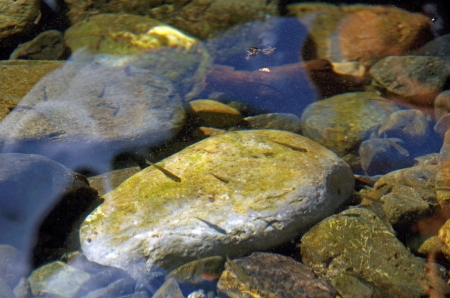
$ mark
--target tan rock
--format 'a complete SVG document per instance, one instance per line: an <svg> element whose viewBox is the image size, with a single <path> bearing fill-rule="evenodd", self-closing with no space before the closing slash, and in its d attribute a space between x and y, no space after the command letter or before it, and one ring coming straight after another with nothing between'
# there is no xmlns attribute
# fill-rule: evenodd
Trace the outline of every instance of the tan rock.
<svg viewBox="0 0 450 298"><path fill-rule="evenodd" d="M223 128L233 126L238 124L242 119L240 112L233 108L217 101L205 99L200 99L189 102L189 105L192 111L196 118L198 118L203 126L207 126L219 128Z"/></svg>
<svg viewBox="0 0 450 298"><path fill-rule="evenodd" d="M365 66L368 67L381 58L392 55L399 55L425 44L433 38L429 17L416 13L412 13L394 7L357 5L339 6L307 3L291 5L287 8L292 14L297 16L310 29L311 40L305 43L303 50L303 55L307 60L321 58L328 59L333 62L358 61Z"/></svg>
<svg viewBox="0 0 450 298"><path fill-rule="evenodd" d="M0 66L0 121L16 107L22 99L41 78L52 71L64 65L64 62L54 61L1 61Z"/></svg>

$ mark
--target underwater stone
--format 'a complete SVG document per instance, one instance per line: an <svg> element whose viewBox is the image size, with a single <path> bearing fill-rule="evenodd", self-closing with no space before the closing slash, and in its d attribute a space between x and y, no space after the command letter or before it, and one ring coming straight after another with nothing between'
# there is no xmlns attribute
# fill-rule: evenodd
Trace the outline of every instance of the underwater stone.
<svg viewBox="0 0 450 298"><path fill-rule="evenodd" d="M374 80L373 85L383 93L385 97L400 102L421 107L428 106L433 106L435 98L443 89L447 79L450 74L450 64L445 60L439 57L423 56L389 56L380 60L371 67L370 72Z"/></svg>
<svg viewBox="0 0 450 298"><path fill-rule="evenodd" d="M387 227L385 223L371 211L363 208L352 208L335 215L331 216L316 225L301 238L301 252L303 262L311 267L318 276L330 280L338 276L345 274L356 278L363 282L373 285L382 297L420 297L426 295L428 290L445 283L439 276L426 276L426 263L422 260L415 257L408 250Z"/></svg>
<svg viewBox="0 0 450 298"><path fill-rule="evenodd" d="M105 196L105 202L87 217L80 229L80 238L83 252L89 260L102 264L122 268L135 278L160 267L171 270L190 261L214 255L236 257L255 250L267 249L285 242L308 226L333 213L351 194L354 184L353 174L347 164L332 152L305 137L287 132L272 130L231 132L203 140L157 164L180 178L180 182L175 181L153 166L140 171Z"/></svg>
<svg viewBox="0 0 450 298"><path fill-rule="evenodd" d="M356 158L355 150L363 140L378 130L388 116L399 109L394 103L382 98L378 93L372 92L355 92L334 96L314 103L308 106L301 116L301 121L302 131L305 136L317 142L338 154L354 168L359 167L359 161L354 161Z"/></svg>
<svg viewBox="0 0 450 298"><path fill-rule="evenodd" d="M109 170L111 158L115 155L130 149L143 146L155 146L172 138L183 127L185 115L181 100L168 80L161 78L150 71L133 67L110 67L92 63L68 63L51 73L38 82L19 104L0 124L0 144L2 152L21 152L39 154L52 158L71 168L89 168L103 172Z"/></svg>
<svg viewBox="0 0 450 298"><path fill-rule="evenodd" d="M328 298L335 297L335 293L334 289L321 280L316 277L310 267L298 262L291 258L281 255L269 253L256 252L247 257L234 260L228 260L226 264L226 268L221 277L217 286L220 297L230 297L234 298L247 297L281 297L285 298L312 297Z"/></svg>

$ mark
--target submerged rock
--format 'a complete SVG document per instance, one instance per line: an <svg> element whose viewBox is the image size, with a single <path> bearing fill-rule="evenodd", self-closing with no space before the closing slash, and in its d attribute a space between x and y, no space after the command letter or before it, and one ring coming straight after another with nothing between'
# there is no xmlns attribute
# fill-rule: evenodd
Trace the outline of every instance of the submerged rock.
<svg viewBox="0 0 450 298"><path fill-rule="evenodd" d="M334 289L316 277L310 267L298 262L291 258L285 256L267 253L254 253L247 257L235 260L228 260L226 264L226 268L219 280L218 287L218 292L225 297L235 298L244 297L282 297L286 298L305 297L318 297L323 298L330 297L335 297L335 293Z"/></svg>
<svg viewBox="0 0 450 298"><path fill-rule="evenodd" d="M315 226L302 237L301 244L302 259L307 265L311 266L316 274L326 279L330 280L343 274L352 276L375 288L381 294L374 297L418 297L425 296L429 291L436 290L443 285L445 291L445 283L439 276L426 276L426 262L413 256L378 217L372 212L363 208L353 208L327 218Z"/></svg>
<svg viewBox="0 0 450 298"><path fill-rule="evenodd" d="M96 64L68 63L61 68L43 78L24 98L20 103L0 124L0 144L2 152L22 152L40 154L54 159L71 168L90 168L100 172L109 170L112 157L121 152L142 146L155 146L173 137L181 128L184 122L184 111L181 100L174 91L171 83L147 70L131 67L109 67Z"/></svg>
<svg viewBox="0 0 450 298"><path fill-rule="evenodd" d="M171 173L170 175L153 166L145 169L128 179L116 189L105 196L105 202L86 218L80 230L81 248L89 260L124 269L135 278L159 267L169 270L195 259L217 255L239 256L258 249L266 249L287 241L308 226L330 214L349 197L353 189L354 181L350 168L335 154L309 139L292 133L273 130L254 130L228 133L203 140L164 160L158 165Z"/></svg>
<svg viewBox="0 0 450 298"><path fill-rule="evenodd" d="M398 110L398 107L393 103L380 97L379 93L371 92L357 92L338 95L311 104L303 113L301 118L302 130L304 135L333 151L343 158L354 168L359 166L356 151L362 141L377 131L390 114Z"/></svg>
<svg viewBox="0 0 450 298"><path fill-rule="evenodd" d="M175 85L178 94L185 100L191 100L201 92L205 78L211 64L211 59L206 49L200 41L170 26L148 17L126 14L100 14L91 17L72 26L65 32L65 41L67 46L73 53L72 60L79 62L94 62L110 66L133 66L150 70L154 75L158 75L168 79Z"/></svg>
<svg viewBox="0 0 450 298"><path fill-rule="evenodd" d="M400 55L425 43L432 39L431 23L428 17L418 13L412 13L398 8L386 6L352 5L345 5L337 6L329 4L315 3L302 3L289 5L288 10L302 21L309 29L310 35L309 40L304 43L303 52L304 60L317 59L327 59L334 62L357 61L368 67L381 58L392 55Z"/></svg>
<svg viewBox="0 0 450 298"><path fill-rule="evenodd" d="M447 79L450 74L450 64L445 60L439 57L423 56L391 56L382 59L372 66L370 73L374 79L373 84L388 98L411 105L422 106L420 107L432 106L436 97L443 89Z"/></svg>

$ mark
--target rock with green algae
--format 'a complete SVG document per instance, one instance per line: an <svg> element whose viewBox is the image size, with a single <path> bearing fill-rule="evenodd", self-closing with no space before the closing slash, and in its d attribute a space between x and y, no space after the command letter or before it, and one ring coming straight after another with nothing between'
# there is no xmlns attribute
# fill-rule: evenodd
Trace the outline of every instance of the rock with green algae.
<svg viewBox="0 0 450 298"><path fill-rule="evenodd" d="M374 297L421 297L433 291L443 294L447 293L448 288L442 279L432 274L427 274L426 262L413 256L408 250L395 236L382 220L371 211L363 208L352 208L323 220L304 235L301 241L301 252L303 262L312 267L315 273L320 277L330 280L343 274L354 277L373 288L378 292Z"/></svg>
<svg viewBox="0 0 450 298"><path fill-rule="evenodd" d="M87 217L80 230L80 239L83 252L89 260L124 269L135 278L140 278L144 273L160 267L170 270L195 259L217 255L235 257L256 250L266 249L287 241L305 228L331 214L347 199L353 190L354 179L349 166L333 153L313 141L293 133L274 130L255 130L228 133L203 140L162 161L158 165L180 178L180 182L153 166L145 169L131 177L113 191L105 195L105 202Z"/></svg>
<svg viewBox="0 0 450 298"><path fill-rule="evenodd" d="M200 41L193 37L187 35L175 28L148 17L126 14L99 14L77 23L70 27L65 33L65 44L74 54L71 59L78 62L94 62L110 66L134 66L151 70L155 74L169 79L176 87L180 95L186 100L190 100L200 93L207 73L211 65L211 59L206 49Z"/></svg>
<svg viewBox="0 0 450 298"><path fill-rule="evenodd" d="M303 113L301 117L302 134L335 152L340 156L354 168L358 167L359 163L357 157L356 150L363 140L375 134L388 116L399 109L394 103L382 98L377 92L356 92L337 95L311 104Z"/></svg>

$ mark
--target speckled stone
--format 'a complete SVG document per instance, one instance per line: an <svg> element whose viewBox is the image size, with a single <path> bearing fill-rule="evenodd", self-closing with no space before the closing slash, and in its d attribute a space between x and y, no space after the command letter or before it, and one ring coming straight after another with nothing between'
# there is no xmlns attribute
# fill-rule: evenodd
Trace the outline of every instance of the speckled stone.
<svg viewBox="0 0 450 298"><path fill-rule="evenodd" d="M301 121L302 131L305 136L313 140L335 152L351 165L352 169L358 167L359 163L357 156L356 151L362 141L378 131L378 129L384 122L388 118L390 114L398 110L398 107L393 103L380 97L379 93L371 92L354 92L339 95L316 102L308 106L301 116Z"/></svg>
<svg viewBox="0 0 450 298"><path fill-rule="evenodd" d="M102 264L122 268L136 279L145 272L160 267L170 270L190 261L204 257L227 254L231 257L274 246L286 241L306 227L332 213L351 194L354 184L353 174L347 164L330 151L309 139L292 133L273 130L254 130L233 132L205 139L162 161L157 165L177 176L179 180L174 179L152 166L134 175L105 197L105 202L87 217L80 229L80 237L83 252L89 260Z"/></svg>
<svg viewBox="0 0 450 298"><path fill-rule="evenodd" d="M334 289L316 277L310 267L296 261L289 257L275 254L258 252L244 258L233 260L228 260L225 271L222 273L217 286L219 294L225 297L235 298L258 297L276 298L277 297L291 298L302 297L313 297L328 298L335 297L336 293Z"/></svg>
<svg viewBox="0 0 450 298"><path fill-rule="evenodd" d="M302 237L301 244L302 260L313 269L316 274L328 280L343 274L349 275L374 286L381 295L378 297L418 297L426 295L436 284L446 284L439 276L426 276L426 262L413 256L408 250L373 212L363 208L352 208L324 220L315 226Z"/></svg>

